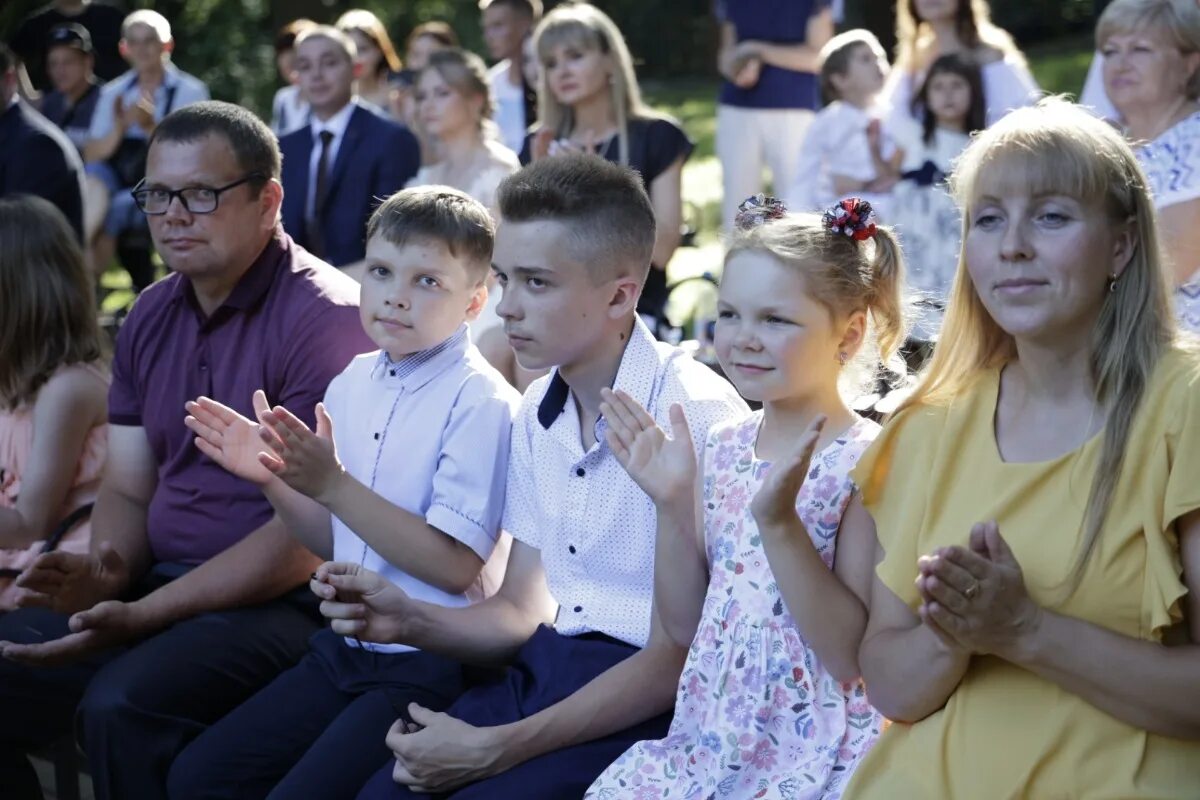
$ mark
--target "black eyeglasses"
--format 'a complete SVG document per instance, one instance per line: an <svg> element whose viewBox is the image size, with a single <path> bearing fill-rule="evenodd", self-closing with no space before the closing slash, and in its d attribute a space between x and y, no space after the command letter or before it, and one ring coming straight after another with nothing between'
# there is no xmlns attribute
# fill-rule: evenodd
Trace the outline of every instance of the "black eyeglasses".
<svg viewBox="0 0 1200 800"><path fill-rule="evenodd" d="M179 198L185 210L194 214L207 214L215 212L218 206L220 194L254 180L266 180L267 176L259 172L253 172L234 182L221 187L189 187L177 190L162 188L143 188L145 178L130 192L139 209L147 215L166 215L172 201L175 197Z"/></svg>

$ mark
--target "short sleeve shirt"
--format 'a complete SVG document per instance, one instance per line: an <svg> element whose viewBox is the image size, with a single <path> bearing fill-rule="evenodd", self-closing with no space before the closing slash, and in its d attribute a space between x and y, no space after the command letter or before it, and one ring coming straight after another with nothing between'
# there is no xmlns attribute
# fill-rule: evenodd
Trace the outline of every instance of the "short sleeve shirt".
<svg viewBox="0 0 1200 800"><path fill-rule="evenodd" d="M716 7L717 19L734 27L737 42L756 40L783 45L798 45L806 43L809 21L829 7L829 0L718 0ZM762 109L803 109L814 110L820 107L819 81L816 73L796 71L763 63L759 79L754 86L744 89L725 81L720 91L719 102L726 105Z"/></svg>
<svg viewBox="0 0 1200 800"><path fill-rule="evenodd" d="M892 419L861 459L853 475L875 523L884 558L875 571L882 584L915 612L921 601L914 583L918 558L946 545L966 546L972 525L993 519L1021 568L1029 596L1048 611L1087 622L1128 638L1158 643L1167 628L1182 621L1186 594L1177 525L1180 517L1200 507L1200 365L1193 354L1168 350L1152 372L1132 424L1104 525L1073 591L1062 590L1083 545L1085 511L1104 436L1099 433L1077 450L1045 462L1006 462L1000 455L993 430L1001 370L988 370L947 406L916 405ZM964 677L942 708L916 723L891 725L859 766L845 796L869 800L899 798L1200 798L1200 743L1154 733L1120 720L1050 679L992 655L974 655Z"/></svg>
<svg viewBox="0 0 1200 800"><path fill-rule="evenodd" d="M516 539L539 550L551 593L560 606L555 629L567 636L596 631L642 648L649 639L653 581L656 520L654 504L626 473L604 440L605 420L597 422L596 443L585 453L580 437L578 412L568 386L557 371L528 387L514 425L503 527ZM727 381L677 348L655 341L648 328L638 319L613 384L643 405L662 427L669 429L669 409L675 402L684 406L697 454L702 454L708 429L715 424L745 417L749 410Z"/></svg>
<svg viewBox="0 0 1200 800"><path fill-rule="evenodd" d="M110 424L143 427L156 461L158 482L149 505L147 523L149 541L155 560L198 564L227 549L270 519L273 509L256 486L231 475L196 449L191 432L184 425L184 403L204 394L253 419L253 391L262 388L272 404L281 404L313 426L315 404L322 399L329 383L355 355L375 348L360 326L357 307L358 287L352 279L300 249L279 229L221 306L205 318L187 279L176 272L142 292L121 329L115 346L109 402Z"/></svg>
<svg viewBox="0 0 1200 800"><path fill-rule="evenodd" d="M500 534L512 422L521 398L472 344L465 324L452 337L430 349L393 362L382 351L359 356L330 384L325 401L332 423L338 455L348 473L390 503L423 518L431 527L464 544L487 563ZM417 579L389 563L337 517L333 518L333 560L357 563L379 573L417 600L457 608L483 597L477 590L454 595ZM413 649L404 645L364 645L370 649L392 653Z"/></svg>
<svg viewBox="0 0 1200 800"><path fill-rule="evenodd" d="M208 88L200 80L168 63L163 81L154 93L155 121L159 122L170 112L190 104L210 99ZM136 103L140 95L136 72L128 71L116 79L104 85L93 115L89 135L90 139L99 139L111 133L115 122L114 101L118 96L126 106ZM148 138L148 132L139 125L133 125L125 133L127 138Z"/></svg>

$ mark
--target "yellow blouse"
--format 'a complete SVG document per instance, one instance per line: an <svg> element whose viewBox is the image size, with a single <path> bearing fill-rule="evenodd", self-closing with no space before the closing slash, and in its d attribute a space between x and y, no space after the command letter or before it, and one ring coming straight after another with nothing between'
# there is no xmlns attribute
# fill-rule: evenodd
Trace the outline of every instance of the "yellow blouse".
<svg viewBox="0 0 1200 800"><path fill-rule="evenodd" d="M907 410L888 425L860 461L854 474L886 554L877 571L882 582L916 611L920 601L914 585L917 558L941 546L966 543L973 523L994 519L1022 567L1030 596L1047 608L1136 638L1159 641L1164 630L1182 618L1181 598L1186 594L1175 526L1178 517L1200 506L1200 367L1194 357L1171 350L1156 368L1135 419L1108 517L1077 589L1068 596L1058 588L1073 564L1083 537L1083 514L1104 437L1097 435L1078 450L1048 462L1006 464L999 455L993 430L1000 371L990 371L963 397L946 408L919 407ZM1087 798L1200 798L1200 743L1165 737L1132 727L1043 678L995 657L977 655L945 707L916 724L892 724L862 763L845 794L846 800L962 800Z"/></svg>

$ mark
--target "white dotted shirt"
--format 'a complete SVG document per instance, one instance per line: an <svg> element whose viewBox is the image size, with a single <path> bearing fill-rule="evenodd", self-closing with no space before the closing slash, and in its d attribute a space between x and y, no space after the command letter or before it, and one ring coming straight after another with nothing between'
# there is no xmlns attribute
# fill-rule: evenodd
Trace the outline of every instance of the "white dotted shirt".
<svg viewBox="0 0 1200 800"><path fill-rule="evenodd" d="M653 503L625 472L604 440L606 424L602 418L596 425L596 443L585 453L582 448L578 411L566 383L556 371L528 387L513 427L504 527L516 539L539 550L551 593L560 606L555 628L565 636L597 631L641 648L648 642L652 599L656 517ZM749 410L727 381L677 348L655 341L647 327L638 319L613 384L641 403L666 431L670 429L669 409L676 401L684 407L699 458L711 425L744 417Z"/></svg>
<svg viewBox="0 0 1200 800"><path fill-rule="evenodd" d="M517 393L470 342L465 324L449 339L435 347L393 363L383 351L358 356L330 383L324 400L333 423L336 450L348 473L386 500L424 519L429 525L471 548L487 563L499 538L512 420L520 401ZM454 595L424 582L391 565L336 516L332 520L334 560L357 563L377 572L418 600L449 607L460 607L483 598L478 589ZM362 647L381 652L406 652L412 647L363 643Z"/></svg>

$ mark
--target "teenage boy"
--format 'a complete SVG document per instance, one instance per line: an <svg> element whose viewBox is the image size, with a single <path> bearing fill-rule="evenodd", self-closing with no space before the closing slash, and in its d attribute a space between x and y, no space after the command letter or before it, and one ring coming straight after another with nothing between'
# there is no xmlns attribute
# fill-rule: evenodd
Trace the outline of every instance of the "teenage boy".
<svg viewBox="0 0 1200 800"><path fill-rule="evenodd" d="M99 97L101 85L93 72L94 58L92 41L89 32L80 25L72 23L57 27L51 31L47 45L46 70L53 90L43 96L40 107L41 113L61 129L81 152L89 137L90 125Z"/></svg>
<svg viewBox="0 0 1200 800"><path fill-rule="evenodd" d="M542 5L541 0L480 0L481 20L485 42L492 58L497 62L491 69L488 76L496 106L494 119L500 130L502 142L516 154L524 147L526 132L537 116L536 88L526 81L524 65L525 53L524 43L541 17Z"/></svg>
<svg viewBox="0 0 1200 800"><path fill-rule="evenodd" d="M188 425L198 434L197 445L220 465L260 486L294 533L315 553L365 566L423 602L453 609L483 598L485 583L494 589L498 575L481 575L498 542L513 417L521 398L470 342L466 324L485 304L494 230L487 208L463 193L442 186L404 190L387 200L370 219L360 310L363 328L381 350L356 358L330 385L323 404L316 407L316 433L284 409L268 410L261 392L255 402L265 431L230 409L205 398L189 405ZM171 798L351 798L390 755L384 736L411 701L443 709L461 694L461 667L453 659L398 644L371 644L341 637L328 628L314 635L306 658L195 740L176 761L169 776ZM508 547L501 547L495 561L502 569Z"/></svg>
<svg viewBox="0 0 1200 800"><path fill-rule="evenodd" d="M354 42L343 32L331 26L315 26L302 32L296 39L295 70L303 96L310 102L311 123L279 139L284 160L283 181L285 192L282 215L285 229L305 248L358 277L364 256L364 228L378 202L404 187L420 168L420 149L416 138L404 127L370 110L352 94L356 75Z"/></svg>
<svg viewBox="0 0 1200 800"><path fill-rule="evenodd" d="M415 792L451 793L455 800L518 797L528 800L579 797L602 770L636 740L666 735L685 650L672 643L652 613L656 519L654 505L624 472L605 440L606 425L599 411L601 389L611 387L638 399L663 427L669 424L669 408L679 403L692 421L697 453L710 425L745 415L747 408L728 383L678 349L658 342L636 315L637 298L648 271L655 234L654 214L638 175L628 169L588 155L566 155L538 161L506 179L499 189L500 224L493 267L505 292L498 310L523 368L558 368L528 388L513 428L503 528L515 538L503 585L493 598L464 610L422 602L354 563L322 565L311 585L338 631L370 640L404 642L467 662L511 665L500 680L468 691L444 714L415 706L387 737L396 759L371 778L361 798L413 797Z"/></svg>

